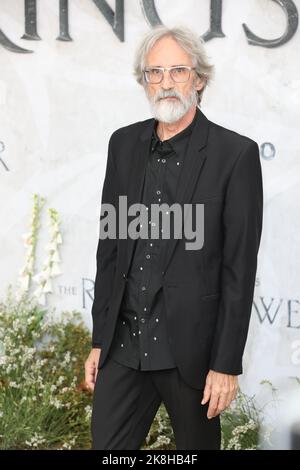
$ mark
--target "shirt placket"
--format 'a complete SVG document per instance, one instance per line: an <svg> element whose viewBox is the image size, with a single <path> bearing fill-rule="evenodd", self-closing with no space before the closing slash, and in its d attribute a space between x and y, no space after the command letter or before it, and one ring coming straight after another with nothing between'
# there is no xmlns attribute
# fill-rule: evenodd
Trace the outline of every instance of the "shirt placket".
<svg viewBox="0 0 300 470"><path fill-rule="evenodd" d="M157 335L152 335L150 322L153 315L154 315L154 321L157 325L159 322L159 315L150 311L151 307L150 302L152 297L151 294L153 268L153 264L157 262L157 258L159 251L159 247L160 239L151 239L151 227L157 223L151 220L151 203L161 204L162 200L162 186L164 174L164 164L166 160L157 155L153 154L151 161L151 169L150 173L153 179L150 183L147 192L147 201L151 201L147 208L149 212L148 217L148 231L149 237L146 241L144 254L144 258L146 266L140 266L142 273L140 292L140 297L141 313L139 330L141 358L144 367L149 367L151 360L149 353L151 349L150 344L151 341L157 341Z"/></svg>

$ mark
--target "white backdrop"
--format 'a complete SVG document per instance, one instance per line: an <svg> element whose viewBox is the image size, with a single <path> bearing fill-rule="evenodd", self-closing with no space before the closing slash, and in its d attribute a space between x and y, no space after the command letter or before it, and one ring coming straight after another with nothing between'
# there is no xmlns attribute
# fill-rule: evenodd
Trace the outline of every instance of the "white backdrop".
<svg viewBox="0 0 300 470"><path fill-rule="evenodd" d="M79 309L91 327L91 296L96 266L95 262L101 194L109 135L118 127L151 117L147 100L132 74L133 55L138 40L150 27L145 18L138 0L125 1L125 42L120 42L92 0L70 0L69 5L69 20L72 42L56 41L59 26L58 1L44 0L38 2L38 31L41 41L27 41L20 38L24 33L24 2L17 0L0 0L0 28L11 41L34 52L30 54L13 53L0 45L0 115L0 156L9 171L0 160L0 260L0 295L4 296L8 283L16 284L18 273L24 262L25 251L21 235L29 229L33 193L46 197L46 207L53 207L59 212L63 242L60 248L62 274L53 280L53 293L47 296L47 304L55 306L58 312L67 309ZM244 361L245 372L241 382L246 393L263 393L259 381L266 378L283 389L292 382L289 376L300 376L300 308L299 304L300 256L299 240L300 232L300 146L299 137L300 115L300 98L299 29L290 41L276 49L249 45L242 27L243 22L258 36L269 39L282 35L287 24L283 9L272 0L223 1L222 27L225 37L211 39L206 45L210 57L216 68L215 80L205 92L201 108L209 119L252 138L261 146L265 204L263 230L253 311ZM181 22L203 35L209 27L209 0L156 0L156 7L164 24L174 26ZM37 253L37 267L43 262L48 234L45 213ZM275 155L268 159L269 152L267 143L274 145ZM295 4L300 12L300 0L295 0Z"/></svg>

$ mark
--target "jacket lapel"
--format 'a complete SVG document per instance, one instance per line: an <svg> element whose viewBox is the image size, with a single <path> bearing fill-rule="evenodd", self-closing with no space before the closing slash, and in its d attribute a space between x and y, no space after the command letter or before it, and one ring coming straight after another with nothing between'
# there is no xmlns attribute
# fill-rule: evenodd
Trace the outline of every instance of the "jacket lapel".
<svg viewBox="0 0 300 470"><path fill-rule="evenodd" d="M182 208L182 214L184 214L184 204L190 203L199 176L207 155L205 149L207 143L209 127L209 121L199 108L199 112L190 139L179 178L174 201L175 202L180 204ZM176 245L179 239L172 238L165 246L165 251L162 256L161 268L163 273L165 272ZM183 233L183 222L182 220L182 235Z"/></svg>
<svg viewBox="0 0 300 470"><path fill-rule="evenodd" d="M145 175L149 152L150 152L151 138L155 122L154 118L146 122L146 127L141 132L137 141L137 144L135 148L135 152L131 161L131 165L129 171L130 183L127 192L127 205L129 208L131 204L141 203L142 199L142 192L144 183ZM127 272L129 268L136 240L129 237L127 239ZM136 217L128 216L128 220L134 219Z"/></svg>

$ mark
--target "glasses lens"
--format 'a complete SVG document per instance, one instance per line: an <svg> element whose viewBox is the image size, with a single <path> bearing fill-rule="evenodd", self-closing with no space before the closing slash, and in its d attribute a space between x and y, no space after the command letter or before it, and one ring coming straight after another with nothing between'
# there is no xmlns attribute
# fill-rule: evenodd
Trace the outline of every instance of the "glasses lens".
<svg viewBox="0 0 300 470"><path fill-rule="evenodd" d="M171 68L170 72L173 80L180 83L188 81L190 76L190 71L188 68L182 67L176 67L172 69Z"/></svg>
<svg viewBox="0 0 300 470"><path fill-rule="evenodd" d="M151 83L160 83L162 79L163 75L163 71L161 69L155 68L152 68L150 69L145 70L146 80Z"/></svg>

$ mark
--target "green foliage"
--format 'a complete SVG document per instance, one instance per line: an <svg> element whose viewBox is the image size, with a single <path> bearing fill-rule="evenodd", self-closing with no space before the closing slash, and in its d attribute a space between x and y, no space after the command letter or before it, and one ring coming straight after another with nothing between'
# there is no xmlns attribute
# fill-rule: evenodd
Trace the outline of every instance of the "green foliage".
<svg viewBox="0 0 300 470"><path fill-rule="evenodd" d="M257 408L254 398L246 395L239 390L236 399L221 415L222 437L222 449L229 450L242 450L240 449L254 450L259 449L259 435L262 418L261 412Z"/></svg>
<svg viewBox="0 0 300 470"><path fill-rule="evenodd" d="M57 319L54 313L38 306L36 302L24 295L19 301L15 301L10 288L6 301L0 305L0 449L91 449L90 423L92 404L92 394L86 387L84 381L84 363L89 353L91 342L90 333L78 312L62 312ZM261 410L257 409L253 397L249 397L239 391L237 398L230 408L221 414L222 430L222 449L258 449L258 433L262 419ZM147 437L141 448L145 450L152 449L163 450L176 449L172 427L163 403L157 413Z"/></svg>
<svg viewBox="0 0 300 470"><path fill-rule="evenodd" d="M172 428L169 416L167 412L163 403L162 403L158 410L148 434L140 450L176 450L175 442Z"/></svg>
<svg viewBox="0 0 300 470"><path fill-rule="evenodd" d="M82 449L90 447L91 393L86 390L83 383L84 363L90 347L90 334L77 312L63 312L59 319L41 309L34 303L24 297L16 303L10 293L7 302L0 304L0 427L0 449L68 449L73 448Z"/></svg>

